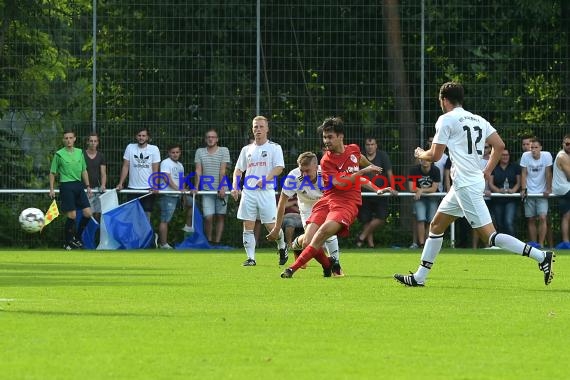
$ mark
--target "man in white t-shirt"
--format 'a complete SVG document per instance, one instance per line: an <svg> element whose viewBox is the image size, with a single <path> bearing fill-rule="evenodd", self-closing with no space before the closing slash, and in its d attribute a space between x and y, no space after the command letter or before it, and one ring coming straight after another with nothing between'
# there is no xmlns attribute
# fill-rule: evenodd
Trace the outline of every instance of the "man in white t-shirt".
<svg viewBox="0 0 570 380"><path fill-rule="evenodd" d="M184 167L180 161L181 153L181 146L178 144L172 144L167 147L169 157L162 161L160 165L160 171L166 175L167 179L164 179L161 189L171 191L179 191L181 194L160 194L160 214L159 237L159 243L158 248L165 249L174 249L167 243L168 225L172 218L182 194L184 190L184 186L180 187L180 175L184 175Z"/></svg>
<svg viewBox="0 0 570 380"><path fill-rule="evenodd" d="M547 218L549 206L548 202L548 198L552 190L552 167L553 161L550 153L542 150L542 143L536 138L531 139L531 151L523 153L520 161L521 171L521 196L524 201L524 209L527 220L529 239L536 244L543 248L547 233ZM543 194L542 198L535 197L527 198L527 194Z"/></svg>
<svg viewBox="0 0 570 380"><path fill-rule="evenodd" d="M394 274L395 280L404 285L414 287L423 286L427 277L442 246L444 233L448 226L459 217L465 216L469 223L478 233L480 238L491 247L495 246L534 259L543 273L545 286L552 281L554 256L553 252L545 252L526 244L512 236L502 233L497 233L493 225L490 214L484 199L485 179L489 179L500 158L505 145L495 129L487 120L462 108L464 97L464 90L461 84L454 82L447 82L441 86L439 94L439 103L444 114L439 117L435 125L436 131L431 149L425 151L421 147L416 148L414 154L416 158L433 162L439 160L447 146L452 163L451 172L452 186L441 202L435 216L430 225L429 235L422 252L420 264L416 272L408 275ZM485 143L492 147L490 158L485 169L481 170L480 163Z"/></svg>
<svg viewBox="0 0 570 380"><path fill-rule="evenodd" d="M275 191L278 177L285 167L282 149L280 145L268 140L269 126L268 119L263 116L256 116L252 122L252 129L254 137L254 142L242 148L234 169L231 196L237 201L241 195L241 200L238 208L237 217L243 221L243 243L248 259L241 265L246 266L256 266L255 251L256 244L254 232L255 222L258 217L269 232L274 228L276 217L276 206ZM283 232L281 230L277 244L279 255L279 265L283 265L287 262L288 254ZM247 172L243 180L243 190L239 188L241 176Z"/></svg>
<svg viewBox="0 0 570 380"><path fill-rule="evenodd" d="M128 189L139 190L153 190L157 188L151 183L153 179L152 174L159 172L160 156L160 152L157 146L149 144L150 138L150 131L145 127L138 130L136 136L137 143L128 144L123 155L123 164L121 170L120 179L116 187L117 191L124 189L124 183L128 175ZM149 220L154 206L155 196L154 194L141 199L142 206ZM130 200L141 196L141 194L128 194L127 197Z"/></svg>

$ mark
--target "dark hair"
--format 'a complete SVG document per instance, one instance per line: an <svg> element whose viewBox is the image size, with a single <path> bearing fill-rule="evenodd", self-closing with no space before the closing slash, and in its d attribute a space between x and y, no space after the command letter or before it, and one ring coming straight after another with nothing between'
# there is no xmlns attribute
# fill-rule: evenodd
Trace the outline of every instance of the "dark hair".
<svg viewBox="0 0 570 380"><path fill-rule="evenodd" d="M169 151L176 148L181 149L182 149L180 144L176 143L172 143L167 146L167 152L171 152Z"/></svg>
<svg viewBox="0 0 570 380"><path fill-rule="evenodd" d="M318 127L318 133L331 132L331 131L337 134L344 134L344 127L342 119L339 117L330 117L326 119L325 119L322 124Z"/></svg>
<svg viewBox="0 0 570 380"><path fill-rule="evenodd" d="M150 139L151 135L150 130L146 127L141 127L137 129L136 130L135 135L138 135L140 132L145 131L146 131L147 134Z"/></svg>
<svg viewBox="0 0 570 380"><path fill-rule="evenodd" d="M441 86L439 94L439 99L446 99L453 105L459 105L463 104L464 98L464 90L463 86L459 83L455 82L446 82Z"/></svg>

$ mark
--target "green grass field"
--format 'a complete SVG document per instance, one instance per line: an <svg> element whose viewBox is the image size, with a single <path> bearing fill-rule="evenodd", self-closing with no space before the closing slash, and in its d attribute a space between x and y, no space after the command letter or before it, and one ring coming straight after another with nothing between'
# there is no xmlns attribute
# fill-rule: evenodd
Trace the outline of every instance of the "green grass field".
<svg viewBox="0 0 570 380"><path fill-rule="evenodd" d="M553 282L547 288L534 260L499 251L446 250L439 256L425 288L407 288L397 284L391 274L416 269L420 251L382 249L373 251L342 251L345 278L323 278L321 269L314 260L308 269L298 271L293 279L281 279L276 254L268 251L258 252L257 267L240 267L246 255L240 250L218 253L194 251L190 252L0 251L0 313L1 377L9 379L277 379L373 379L386 378L415 379L567 379L570 354L567 347L570 336L569 260L558 251Z"/></svg>

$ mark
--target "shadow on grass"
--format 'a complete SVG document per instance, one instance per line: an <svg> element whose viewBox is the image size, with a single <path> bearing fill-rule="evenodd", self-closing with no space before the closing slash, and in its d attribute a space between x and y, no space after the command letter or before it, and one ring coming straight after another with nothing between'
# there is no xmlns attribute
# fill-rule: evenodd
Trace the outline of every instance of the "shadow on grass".
<svg viewBox="0 0 570 380"><path fill-rule="evenodd" d="M0 270L17 270L33 268L39 271L60 271L64 270L69 271L87 270L100 271L105 270L128 271L154 271L165 270L165 268L143 267L127 267L119 265L115 266L81 265L73 263L65 264L67 263L56 263L34 262L28 262L24 263L16 262L7 262L5 263L0 263Z"/></svg>
<svg viewBox="0 0 570 380"><path fill-rule="evenodd" d="M162 314L139 313L117 312L80 312L58 311L49 311L27 310L12 310L0 309L0 313L5 313L18 314L29 315L52 316L66 316L89 317L126 317L147 318L151 317L154 318L158 317L171 318L175 316Z"/></svg>

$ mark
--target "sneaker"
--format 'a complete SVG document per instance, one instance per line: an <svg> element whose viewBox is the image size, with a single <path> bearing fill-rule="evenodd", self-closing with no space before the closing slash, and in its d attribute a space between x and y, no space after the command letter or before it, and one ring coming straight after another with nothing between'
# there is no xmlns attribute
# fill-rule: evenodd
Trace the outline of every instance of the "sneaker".
<svg viewBox="0 0 570 380"><path fill-rule="evenodd" d="M163 249L173 249L173 247L167 243L160 245L160 247L158 248Z"/></svg>
<svg viewBox="0 0 570 380"><path fill-rule="evenodd" d="M65 243L63 246L64 249L69 251L75 249L70 243Z"/></svg>
<svg viewBox="0 0 570 380"><path fill-rule="evenodd" d="M294 273L293 269L289 268L288 268L284 270L280 275L281 278L292 278Z"/></svg>
<svg viewBox="0 0 570 380"><path fill-rule="evenodd" d="M194 228L187 225L185 225L182 229L184 232L189 233L194 233Z"/></svg>
<svg viewBox="0 0 570 380"><path fill-rule="evenodd" d="M242 266L256 266L256 261L252 259L248 259L242 263Z"/></svg>
<svg viewBox="0 0 570 380"><path fill-rule="evenodd" d="M288 250L286 246L285 248L281 249L278 250L279 258L279 264L280 266L285 264L288 260Z"/></svg>
<svg viewBox="0 0 570 380"><path fill-rule="evenodd" d="M409 247L409 249L418 249L419 247L419 245L415 243L412 243Z"/></svg>
<svg viewBox="0 0 570 380"><path fill-rule="evenodd" d="M404 285L411 287L422 287L425 285L422 283L418 283L415 279L411 271L409 275L395 274L394 277L398 282Z"/></svg>
<svg viewBox="0 0 570 380"><path fill-rule="evenodd" d="M73 237L71 241L67 243L70 245L75 249L79 249L83 248L83 244L80 240L75 237Z"/></svg>
<svg viewBox="0 0 570 380"><path fill-rule="evenodd" d="M555 255L552 251L548 251L546 252L545 253L545 258L542 263L538 264L539 269L544 272L544 281L545 285L549 285L554 275L553 268L554 259Z"/></svg>
<svg viewBox="0 0 570 380"><path fill-rule="evenodd" d="M344 273L343 273L342 269L338 260L334 260L332 264L332 276L335 277L344 277Z"/></svg>

